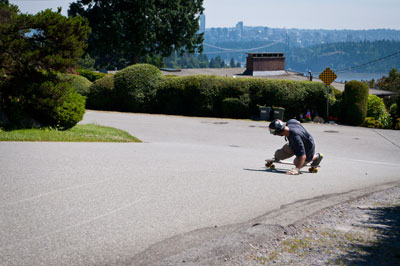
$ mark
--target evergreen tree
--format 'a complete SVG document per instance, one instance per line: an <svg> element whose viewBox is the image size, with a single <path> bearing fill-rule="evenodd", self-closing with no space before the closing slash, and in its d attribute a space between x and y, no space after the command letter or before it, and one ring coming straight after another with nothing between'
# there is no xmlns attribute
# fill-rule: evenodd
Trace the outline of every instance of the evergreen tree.
<svg viewBox="0 0 400 266"><path fill-rule="evenodd" d="M231 68L235 68L236 66L234 58L231 58L230 65Z"/></svg>
<svg viewBox="0 0 400 266"><path fill-rule="evenodd" d="M72 126L82 118L84 111L84 98L71 88L68 84L60 82L57 72L67 70L75 66L78 59L82 54L90 29L86 20L82 17L68 18L61 15L61 8L56 12L47 9L34 15L21 14L17 6L8 4L3 0L0 5L0 108L8 115L11 122L20 123L27 114L43 124L60 128L67 128Z"/></svg>

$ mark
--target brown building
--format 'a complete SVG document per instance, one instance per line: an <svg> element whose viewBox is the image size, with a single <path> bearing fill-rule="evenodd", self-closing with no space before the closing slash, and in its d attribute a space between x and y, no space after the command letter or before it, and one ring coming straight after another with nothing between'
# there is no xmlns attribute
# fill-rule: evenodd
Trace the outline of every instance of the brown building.
<svg viewBox="0 0 400 266"><path fill-rule="evenodd" d="M261 76L285 74L285 57L283 53L248 53L246 65L246 71L243 73L246 75Z"/></svg>

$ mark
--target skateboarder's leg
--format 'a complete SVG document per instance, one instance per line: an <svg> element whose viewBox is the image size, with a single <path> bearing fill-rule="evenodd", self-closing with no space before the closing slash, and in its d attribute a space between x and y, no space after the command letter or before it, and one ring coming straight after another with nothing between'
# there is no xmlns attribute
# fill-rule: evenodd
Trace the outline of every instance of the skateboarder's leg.
<svg viewBox="0 0 400 266"><path fill-rule="evenodd" d="M311 164L311 166L318 166L322 160L323 158L323 154L321 153L316 153L313 158Z"/></svg>
<svg viewBox="0 0 400 266"><path fill-rule="evenodd" d="M275 160L281 161L291 157L295 154L294 153L291 148L290 148L288 144L286 144L280 149L279 149L276 151L274 156Z"/></svg>

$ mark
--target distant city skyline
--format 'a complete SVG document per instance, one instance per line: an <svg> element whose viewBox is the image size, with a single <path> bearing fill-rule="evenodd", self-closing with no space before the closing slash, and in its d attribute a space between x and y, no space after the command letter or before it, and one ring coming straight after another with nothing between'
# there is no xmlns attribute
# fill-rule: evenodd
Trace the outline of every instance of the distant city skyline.
<svg viewBox="0 0 400 266"><path fill-rule="evenodd" d="M203 6L205 9L204 13L206 16L206 28L219 27L234 27L238 22L242 21L244 26L262 26L276 28L320 29L354 29L358 30L367 29L395 29L400 30L400 0L338 0L334 1L320 0L308 0L304 1L292 0L249 0L245 1L241 0L203 0ZM10 2L19 6L21 12L34 14L49 7L55 11L58 7L62 7L62 14L66 15L69 7L69 3L74 2L70 0L10 0Z"/></svg>
<svg viewBox="0 0 400 266"><path fill-rule="evenodd" d="M243 21L244 26L263 26L275 28L321 29L354 29L358 30L367 29L400 29L400 0L394 0L308 0L304 1L294 0L249 0L245 1L239 0L204 0L203 5L205 14L207 19L206 28L217 27L234 27L238 21Z"/></svg>

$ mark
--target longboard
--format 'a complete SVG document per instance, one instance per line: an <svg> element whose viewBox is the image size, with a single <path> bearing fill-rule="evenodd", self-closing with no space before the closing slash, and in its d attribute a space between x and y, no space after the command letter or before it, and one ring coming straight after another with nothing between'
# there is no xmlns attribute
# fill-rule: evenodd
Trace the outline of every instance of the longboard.
<svg viewBox="0 0 400 266"><path fill-rule="evenodd" d="M271 169L275 169L275 164L280 164L291 165L295 165L291 162L285 161L276 161L273 159L268 159L264 160L266 161L265 165L266 167ZM311 173L317 173L320 166L311 166L310 162L303 166L309 166L308 172L309 171Z"/></svg>

